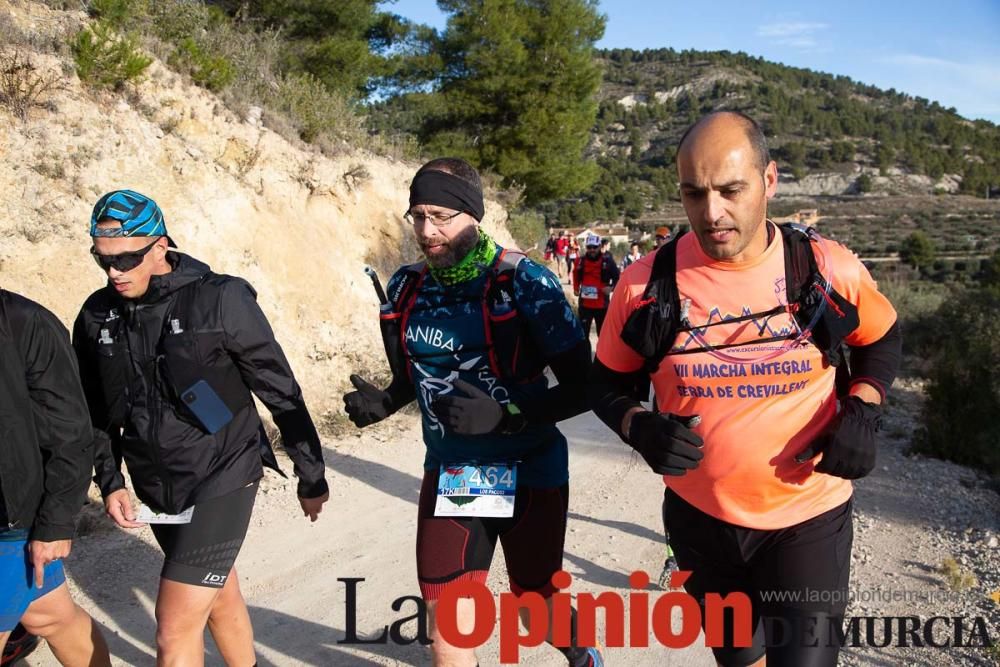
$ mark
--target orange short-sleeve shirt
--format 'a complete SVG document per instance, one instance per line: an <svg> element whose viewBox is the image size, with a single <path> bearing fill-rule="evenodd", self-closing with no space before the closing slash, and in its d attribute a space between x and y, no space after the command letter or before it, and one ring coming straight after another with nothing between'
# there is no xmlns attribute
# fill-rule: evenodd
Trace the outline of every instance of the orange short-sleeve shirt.
<svg viewBox="0 0 1000 667"><path fill-rule="evenodd" d="M788 342L758 342L794 331L791 316L785 313L725 325L726 320L767 311L786 302L782 234L776 233L762 255L743 263L720 262L705 254L693 233L678 239L676 280L681 301L690 300L688 319L710 345L740 343L723 351L736 361L723 361L708 353L691 332L679 333L672 349L651 378L659 409L665 413L702 416L695 430L704 440L704 458L698 468L682 476L664 476L665 483L685 500L706 513L733 524L760 529L778 529L799 523L846 502L853 490L850 481L813 471L813 462L798 464L793 460L827 425L836 413L835 368L824 365L820 351L814 345L797 346L766 362L757 360ZM858 308L860 325L845 341L852 346L868 345L882 338L896 320L896 313L859 260L843 246L828 240L814 248L823 275L832 276L835 290ZM646 288L655 255L651 253L626 269L616 289L598 342L597 357L606 366L621 373L641 369L643 359L620 339L622 327Z"/></svg>

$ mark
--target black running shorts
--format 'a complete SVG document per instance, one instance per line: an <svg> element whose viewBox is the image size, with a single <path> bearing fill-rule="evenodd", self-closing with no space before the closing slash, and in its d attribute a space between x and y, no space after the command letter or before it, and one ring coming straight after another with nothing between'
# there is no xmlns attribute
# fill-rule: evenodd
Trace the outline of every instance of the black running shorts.
<svg viewBox="0 0 1000 667"><path fill-rule="evenodd" d="M517 594L530 590L549 598L555 591L550 580L552 575L561 569L568 507L568 484L551 488L516 488L514 515L509 518L472 517L434 517L438 481L438 471L425 471L419 501L416 551L418 576L422 596L426 600L436 600L447 583L462 579L485 583L498 538L503 548L511 591Z"/></svg>
<svg viewBox="0 0 1000 667"><path fill-rule="evenodd" d="M223 588L243 543L248 528L258 486L258 481L225 495L196 503L191 522L187 524L151 524L154 535L165 554L165 561L161 574L162 578L181 583L212 588Z"/></svg>
<svg viewBox="0 0 1000 667"><path fill-rule="evenodd" d="M663 505L664 524L669 527L670 542L680 569L693 572L685 585L686 590L703 604L705 594L741 591L749 595L752 604L753 641L750 647L725 646L713 649L717 661L725 667L743 667L754 663L766 655L768 667L832 667L837 664L839 642L832 629L842 627L846 607L853 535L852 522L853 500L797 525L777 530L756 530L727 523L700 511L667 488ZM726 641L731 642L731 623L727 623Z"/></svg>

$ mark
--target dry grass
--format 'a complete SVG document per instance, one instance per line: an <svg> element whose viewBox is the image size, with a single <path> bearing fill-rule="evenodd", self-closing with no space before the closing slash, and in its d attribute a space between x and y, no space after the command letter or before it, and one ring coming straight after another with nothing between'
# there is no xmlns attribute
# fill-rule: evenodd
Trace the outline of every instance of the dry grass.
<svg viewBox="0 0 1000 667"><path fill-rule="evenodd" d="M962 591L971 589L978 585L978 580L974 574L967 569L963 567L952 557L948 557L943 560L938 570L945 578L946 583L950 589L957 591Z"/></svg>
<svg viewBox="0 0 1000 667"><path fill-rule="evenodd" d="M61 80L58 74L44 71L35 65L26 53L17 47L0 50L0 104L8 108L14 116L23 122L27 120L32 109L39 108L50 108L51 95L62 88Z"/></svg>

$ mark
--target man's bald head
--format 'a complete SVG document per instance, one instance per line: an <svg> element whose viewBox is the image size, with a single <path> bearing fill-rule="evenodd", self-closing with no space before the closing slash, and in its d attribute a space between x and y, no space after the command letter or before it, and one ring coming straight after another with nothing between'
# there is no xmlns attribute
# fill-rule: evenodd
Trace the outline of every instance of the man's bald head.
<svg viewBox="0 0 1000 667"><path fill-rule="evenodd" d="M679 143L677 152L679 156L689 141L693 140L702 133L723 128L730 129L735 125L743 129L754 156L754 163L758 170L763 171L771 161L764 133L756 121L746 114L736 111L715 111L704 116L689 127L682 136Z"/></svg>

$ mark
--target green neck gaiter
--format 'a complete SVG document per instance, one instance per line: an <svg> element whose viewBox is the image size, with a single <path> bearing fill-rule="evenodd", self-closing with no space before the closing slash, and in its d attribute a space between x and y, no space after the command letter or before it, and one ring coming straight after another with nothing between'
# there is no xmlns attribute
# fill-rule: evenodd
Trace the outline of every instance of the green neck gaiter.
<svg viewBox="0 0 1000 667"><path fill-rule="evenodd" d="M493 264L497 252L495 243L481 227L478 227L479 240L475 247L460 261L452 267L442 268L429 267L430 272L437 282L443 285L454 285L474 279L480 275Z"/></svg>

